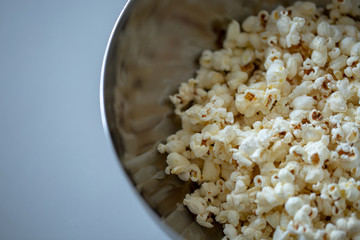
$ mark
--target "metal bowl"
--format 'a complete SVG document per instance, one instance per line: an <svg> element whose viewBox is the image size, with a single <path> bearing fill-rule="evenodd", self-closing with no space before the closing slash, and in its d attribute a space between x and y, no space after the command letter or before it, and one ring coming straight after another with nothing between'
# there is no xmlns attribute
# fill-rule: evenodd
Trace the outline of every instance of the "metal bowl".
<svg viewBox="0 0 360 240"><path fill-rule="evenodd" d="M172 107L168 100L168 96L174 93L180 84L192 77L197 66L197 60L204 49L218 49L228 22L232 19L242 20L251 14L256 14L259 10L266 9L270 11L280 4L287 6L295 1L277 0L262 1L220 0L185 0L181 1L169 0L156 1L152 0L128 1L117 21L111 34L105 54L102 69L100 93L103 124L106 132L110 137L119 160L130 180L146 203L155 214L155 218L174 239L221 239L223 235L220 225L210 229L199 226L190 212L182 206L182 201L186 193L192 192L196 186L190 183L184 183L175 176L168 176L163 173L166 166L166 157L158 153L156 149L157 144L181 127L173 118ZM319 4L325 5L328 1L313 1Z"/></svg>

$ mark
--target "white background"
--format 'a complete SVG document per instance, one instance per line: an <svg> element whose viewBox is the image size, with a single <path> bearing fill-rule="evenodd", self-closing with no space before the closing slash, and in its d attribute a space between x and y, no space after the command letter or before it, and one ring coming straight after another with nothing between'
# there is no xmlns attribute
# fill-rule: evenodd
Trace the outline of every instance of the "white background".
<svg viewBox="0 0 360 240"><path fill-rule="evenodd" d="M152 219L127 181L107 139L103 133L99 107L99 82L102 59L111 30L121 10L125 4L125 0L63 0L59 1L35 0L1 0L0 5L0 73L1 84L0 91L0 239L52 239L169 239Z"/></svg>

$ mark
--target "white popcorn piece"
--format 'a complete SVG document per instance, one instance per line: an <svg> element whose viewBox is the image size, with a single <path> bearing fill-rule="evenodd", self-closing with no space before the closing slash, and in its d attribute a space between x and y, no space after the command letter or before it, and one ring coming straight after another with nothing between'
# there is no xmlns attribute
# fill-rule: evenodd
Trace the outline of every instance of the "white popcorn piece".
<svg viewBox="0 0 360 240"><path fill-rule="evenodd" d="M209 149L209 147L204 144L203 143L203 139L201 134L199 133L192 135L190 142L190 147L195 155L197 157L201 157L206 154Z"/></svg>
<svg viewBox="0 0 360 240"><path fill-rule="evenodd" d="M185 172L190 168L190 162L184 157L178 153L174 152L171 152L167 157L167 161L168 166L165 171L169 175L171 171L172 174L177 174Z"/></svg>
<svg viewBox="0 0 360 240"><path fill-rule="evenodd" d="M304 142L315 142L321 139L322 136L326 134L326 129L323 129L327 127L323 126L319 126L313 127L313 126L309 124L302 126L302 134L301 136ZM317 113L313 114L315 113L313 112L310 119L314 118L319 119L321 119L322 115L317 115ZM312 122L316 122L314 121L309 121Z"/></svg>
<svg viewBox="0 0 360 240"><path fill-rule="evenodd" d="M360 42L355 43L352 47L350 52L350 56L354 56L359 57L360 55Z"/></svg>
<svg viewBox="0 0 360 240"><path fill-rule="evenodd" d="M254 61L255 59L255 54L254 50L250 49L247 49L242 53L241 58L240 65L243 66L244 66Z"/></svg>
<svg viewBox="0 0 360 240"><path fill-rule="evenodd" d="M337 44L343 37L343 34L339 26L337 25L331 25L333 35L332 33L332 37Z"/></svg>
<svg viewBox="0 0 360 240"><path fill-rule="evenodd" d="M330 25L330 24L325 21L321 22L320 22L317 27L317 32L319 36L326 38L328 38L332 36L332 29Z"/></svg>
<svg viewBox="0 0 360 240"><path fill-rule="evenodd" d="M280 161L284 160L286 156L288 153L289 149L289 145L285 143L284 142L284 141L279 140L275 142L271 148L272 155L271 157L275 160Z"/></svg>
<svg viewBox="0 0 360 240"><path fill-rule="evenodd" d="M287 201L285 205L285 208L287 212L290 216L294 216L299 209L303 206L303 201L298 197L290 197Z"/></svg>
<svg viewBox="0 0 360 240"><path fill-rule="evenodd" d="M336 149L336 153L337 152L339 157L342 164L342 168L349 170L354 167L359 166L360 162L359 155L359 151L357 148L353 147L351 147L351 145L347 143L339 143L339 144Z"/></svg>
<svg viewBox="0 0 360 240"><path fill-rule="evenodd" d="M281 15L280 20L279 18L276 22L277 29L279 33L282 37L287 37L285 36L289 33L291 24L291 20L287 15L286 13L282 12Z"/></svg>
<svg viewBox="0 0 360 240"><path fill-rule="evenodd" d="M277 183L274 189L276 194L278 197L279 198L285 201L285 200L294 195L295 191L295 187L293 183L289 182L284 182L286 183L280 182L278 183ZM280 180L281 182L281 179Z"/></svg>
<svg viewBox="0 0 360 240"><path fill-rule="evenodd" d="M266 57L264 65L265 69L268 70L269 68L274 62L279 61L280 58L281 60L282 53L275 48L268 48L265 52L265 57Z"/></svg>
<svg viewBox="0 0 360 240"><path fill-rule="evenodd" d="M341 177L339 180L338 186L339 190L340 191L344 192L345 197L348 201L353 202L359 199L359 192L358 187L353 178L350 178L347 182L345 178Z"/></svg>
<svg viewBox="0 0 360 240"><path fill-rule="evenodd" d="M346 228L348 232L348 233L353 234L359 233L360 231L360 221L357 217L356 214L353 213L349 219L348 219Z"/></svg>
<svg viewBox="0 0 360 240"><path fill-rule="evenodd" d="M249 32L260 32L263 28L259 19L257 16L248 16L250 17L246 18L242 24L242 27L244 31Z"/></svg>
<svg viewBox="0 0 360 240"><path fill-rule="evenodd" d="M254 164L249 158L245 157L243 153L239 151L237 151L233 153L232 158L238 162L236 163L240 166L244 166L248 168L251 168Z"/></svg>
<svg viewBox="0 0 360 240"><path fill-rule="evenodd" d="M278 173L278 176L281 182L288 183L290 183L294 181L295 179L294 175L286 168L282 168Z"/></svg>
<svg viewBox="0 0 360 240"><path fill-rule="evenodd" d="M336 82L336 86L338 90L344 98L345 99L347 100L352 98L352 96L356 94L356 89L351 83L350 85L349 79L345 78L344 79Z"/></svg>
<svg viewBox="0 0 360 240"><path fill-rule="evenodd" d="M290 221L291 221L291 217L287 214L286 213L285 211L282 211L280 218L280 225L279 225L282 229L286 229Z"/></svg>
<svg viewBox="0 0 360 240"><path fill-rule="evenodd" d="M184 142L179 140L176 140L168 142L165 146L166 147L166 151L169 153L174 152L180 153L180 154L184 152L186 147Z"/></svg>
<svg viewBox="0 0 360 240"><path fill-rule="evenodd" d="M290 100L292 100L299 96L306 95L307 95L310 89L309 89L312 83L311 81L303 81L300 85L296 86L288 97L289 97Z"/></svg>
<svg viewBox="0 0 360 240"><path fill-rule="evenodd" d="M347 55L349 56L351 55L351 51L356 42L354 38L350 37L346 37L342 39L339 44L339 47L342 53Z"/></svg>
<svg viewBox="0 0 360 240"><path fill-rule="evenodd" d="M207 125L202 129L201 136L202 134L202 139L207 140L211 138L212 136L217 135L220 130L219 125L215 123Z"/></svg>
<svg viewBox="0 0 360 240"><path fill-rule="evenodd" d="M320 67L324 67L327 61L327 51L326 49L324 50L315 50L312 52L311 59L314 63Z"/></svg>
<svg viewBox="0 0 360 240"><path fill-rule="evenodd" d="M356 143L359 139L359 133L358 128L354 126L355 125L348 122L343 124L342 128L345 138L346 142L351 143Z"/></svg>
<svg viewBox="0 0 360 240"><path fill-rule="evenodd" d="M341 94L340 92L333 92L335 93L331 94L327 101L328 105L329 103L330 109L334 112L346 112L347 108L347 106L346 102L344 98Z"/></svg>
<svg viewBox="0 0 360 240"><path fill-rule="evenodd" d="M290 234L292 234L288 231L283 230L283 229L278 226L277 226L273 236L273 239L278 240L285 240L290 239Z"/></svg>
<svg viewBox="0 0 360 240"><path fill-rule="evenodd" d="M289 73L289 71L284 67L282 62L281 61L277 61L273 63L267 71L266 74L266 79L268 86L280 86L285 81L287 76Z"/></svg>
<svg viewBox="0 0 360 240"><path fill-rule="evenodd" d="M198 214L205 213L207 205L206 200L198 196L194 196L189 194L187 194L184 200L184 205L188 207L190 211L194 214Z"/></svg>
<svg viewBox="0 0 360 240"><path fill-rule="evenodd" d="M336 44L333 38L328 38L326 41L326 45L328 52L330 49L330 51L336 47Z"/></svg>
<svg viewBox="0 0 360 240"><path fill-rule="evenodd" d="M316 36L312 41L310 44L310 46L313 50L318 51L326 51L326 40L325 38L320 36Z"/></svg>
<svg viewBox="0 0 360 240"><path fill-rule="evenodd" d="M340 55L342 56L338 56L335 60L334 58L331 62L330 60L329 67L333 70L339 70L343 68L348 64L346 64L347 58L348 57L344 55Z"/></svg>
<svg viewBox="0 0 360 240"><path fill-rule="evenodd" d="M226 35L226 39L224 41L224 48L235 48L237 44L237 40L240 34L240 26L238 22L234 20L229 24Z"/></svg>
<svg viewBox="0 0 360 240"><path fill-rule="evenodd" d="M339 189L337 185L338 184L336 184L332 183L334 184L329 184L327 188L327 190L331 197L335 200L339 200L341 196Z"/></svg>
<svg viewBox="0 0 360 240"><path fill-rule="evenodd" d="M228 218L228 222L233 226L235 226L235 227L239 225L239 213L237 211L233 210L229 210L227 218Z"/></svg>
<svg viewBox="0 0 360 240"><path fill-rule="evenodd" d="M345 50L343 51L342 52L339 48L335 47L331 49L328 53L328 54L331 60L332 59L336 59L339 55L340 57L341 52L345 53L346 54ZM342 47L345 48L345 46Z"/></svg>
<svg viewBox="0 0 360 240"><path fill-rule="evenodd" d="M305 204L295 213L294 217L294 221L304 224L311 224L312 219L316 217L318 213L317 210L317 208L312 207L306 204Z"/></svg>
<svg viewBox="0 0 360 240"><path fill-rule="evenodd" d="M337 228L341 230L346 232L347 228L347 222L345 218L338 218L335 222Z"/></svg>
<svg viewBox="0 0 360 240"><path fill-rule="evenodd" d="M220 191L221 190L219 186L218 186L213 182L206 182L202 184L200 190L202 196L213 197L217 196Z"/></svg>
<svg viewBox="0 0 360 240"><path fill-rule="evenodd" d="M279 227L280 221L280 213L276 211L277 212L270 213L265 215L267 216L265 217L267 222L271 225L271 227L275 229L278 225Z"/></svg>
<svg viewBox="0 0 360 240"><path fill-rule="evenodd" d="M237 237L238 233L238 232L234 226L230 224L225 224L224 232L227 238L230 239L235 239Z"/></svg>
<svg viewBox="0 0 360 240"><path fill-rule="evenodd" d="M227 49L223 49L225 50L220 50L213 53L212 60L212 66L215 70L222 71L228 71L230 70L231 54L232 54L231 50Z"/></svg>
<svg viewBox="0 0 360 240"><path fill-rule="evenodd" d="M316 5L312 2L303 1L305 2L297 1L299 2L295 2L293 6L294 6L294 10L295 9L299 12L306 16L311 16L316 13L317 9Z"/></svg>
<svg viewBox="0 0 360 240"><path fill-rule="evenodd" d="M206 181L213 181L218 180L219 175L220 173L220 169L219 165L209 160L205 160L204 162L204 166L202 172L202 179Z"/></svg>
<svg viewBox="0 0 360 240"><path fill-rule="evenodd" d="M197 79L198 81L198 86L202 88L209 89L211 89L214 85L223 83L224 81L224 75L218 72L209 70L205 68L201 68L201 69L197 71L196 81Z"/></svg>
<svg viewBox="0 0 360 240"><path fill-rule="evenodd" d="M288 35L286 37L286 43L287 47L290 47L294 45L298 45L300 41L301 37L299 33L304 25L305 23L305 19L297 17L294 17L290 27Z"/></svg>
<svg viewBox="0 0 360 240"><path fill-rule="evenodd" d="M333 230L330 235L329 238L330 236L330 240L339 240L346 239L346 233L345 231L337 230Z"/></svg>
<svg viewBox="0 0 360 240"><path fill-rule="evenodd" d="M328 139L323 138L319 141L315 142L310 142L304 146L304 152L305 150L307 156L306 161L310 164L314 166L323 167L325 160L330 158L330 151L327 146L329 141Z"/></svg>
<svg viewBox="0 0 360 240"><path fill-rule="evenodd" d="M248 75L246 72L240 71L236 71L238 72L232 72L226 75L227 84L229 85L230 89L235 90L242 84L245 84L248 79Z"/></svg>
<svg viewBox="0 0 360 240"><path fill-rule="evenodd" d="M288 69L289 73L288 77L291 79L295 77L296 76L299 69L303 61L303 59L300 53L295 53L297 54L292 54L291 57L290 55L286 61L286 68ZM285 56L284 57L285 59Z"/></svg>
<svg viewBox="0 0 360 240"><path fill-rule="evenodd" d="M302 171L305 176L304 182L314 184L324 179L324 173L322 169L314 166L305 165L307 166L304 166L303 171Z"/></svg>
<svg viewBox="0 0 360 240"><path fill-rule="evenodd" d="M235 131L236 127L233 125L228 125L223 129L219 131L218 132L217 134L211 137L211 140L216 141L222 142L222 143L226 145L233 141L236 135L235 136Z"/></svg>
<svg viewBox="0 0 360 240"><path fill-rule="evenodd" d="M291 107L295 110L310 110L314 108L314 104L316 103L316 99L315 101L312 97L309 96L304 95L296 97L293 101L292 100Z"/></svg>
<svg viewBox="0 0 360 240"><path fill-rule="evenodd" d="M268 186L263 188L262 187L262 191L257 193L255 201L257 204L256 214L259 215L263 214L262 213L270 211L272 209L277 206L281 205L284 202L278 196L275 191L276 190L271 187Z"/></svg>

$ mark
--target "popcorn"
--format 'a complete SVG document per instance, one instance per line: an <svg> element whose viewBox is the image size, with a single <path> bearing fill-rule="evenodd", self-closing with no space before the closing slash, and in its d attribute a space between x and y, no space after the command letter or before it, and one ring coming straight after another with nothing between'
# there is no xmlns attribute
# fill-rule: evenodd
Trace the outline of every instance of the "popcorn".
<svg viewBox="0 0 360 240"><path fill-rule="evenodd" d="M329 23L328 23L324 21L322 22L320 22L317 26L317 32L319 36L326 38L328 38L332 36L332 29Z"/></svg>
<svg viewBox="0 0 360 240"><path fill-rule="evenodd" d="M213 181L218 180L218 179L220 172L220 166L215 163L209 160L205 160L204 165L202 172L202 176L203 180L208 181Z"/></svg>
<svg viewBox="0 0 360 240"><path fill-rule="evenodd" d="M290 182L281 182L280 182L276 184L275 189L274 187L275 192L280 199L285 200L292 196L294 194L295 190L294 184ZM281 179L279 180L281 181Z"/></svg>
<svg viewBox="0 0 360 240"><path fill-rule="evenodd" d="M340 56L339 56L335 59L331 60L329 64L329 68L331 68L333 70L339 70L345 67L346 66L347 56L343 55L342 55Z"/></svg>
<svg viewBox="0 0 360 240"><path fill-rule="evenodd" d="M335 47L331 49L328 53L328 54L331 59L336 59L339 55L340 57L341 52L342 52L346 54L347 53L345 49L344 48L348 45L343 46L343 48L341 51L339 48Z"/></svg>
<svg viewBox="0 0 360 240"><path fill-rule="evenodd" d="M230 239L235 239L235 238L238 234L237 230L236 229L233 225L229 224L225 224L224 232L227 238Z"/></svg>
<svg viewBox="0 0 360 240"><path fill-rule="evenodd" d="M344 98L341 94L340 92L333 92L335 93L331 94L327 101L327 105L328 103L330 108L333 112L346 112L347 108L347 106L346 102Z"/></svg>
<svg viewBox="0 0 360 240"><path fill-rule="evenodd" d="M184 205L188 207L190 211L194 214L200 214L205 212L206 210L207 204L205 200L199 196L193 196L196 194L191 195L187 194L184 200Z"/></svg>
<svg viewBox="0 0 360 240"><path fill-rule="evenodd" d="M302 172L301 172L303 176L305 176L304 180L307 184L308 183L314 184L324 179L324 174L323 170L317 167L313 166L306 165L306 167L305 165Z"/></svg>
<svg viewBox="0 0 360 240"><path fill-rule="evenodd" d="M225 78L226 78L227 82L228 86L229 84L230 89L235 90L242 84L245 84L248 79L248 75L246 72L240 71L235 71L237 72L232 72L227 74Z"/></svg>
<svg viewBox="0 0 360 240"><path fill-rule="evenodd" d="M223 49L225 50L220 50L213 53L212 62L212 66L215 70L220 71L229 71L230 69L230 61L231 55L232 53L230 49Z"/></svg>
<svg viewBox="0 0 360 240"><path fill-rule="evenodd" d="M312 48L314 50L318 51L322 51L326 50L326 40L325 38L320 36L316 36L312 41L310 44L310 48Z"/></svg>
<svg viewBox="0 0 360 240"><path fill-rule="evenodd" d="M351 51L356 42L355 43L355 39L351 37L347 37L343 38L340 42L339 47L342 53L345 54L349 56L351 55Z"/></svg>
<svg viewBox="0 0 360 240"><path fill-rule="evenodd" d="M168 166L165 171L168 175L170 173L177 174L185 172L189 169L190 165L190 163L186 158L179 154L175 152L171 152L167 157L167 161Z"/></svg>
<svg viewBox="0 0 360 240"><path fill-rule="evenodd" d="M300 41L301 38L299 33L301 29L304 25L305 23L305 19L297 17L295 17L294 16L293 21L290 27L288 35L286 37L286 46L289 47L293 46L294 45L298 45Z"/></svg>
<svg viewBox="0 0 360 240"><path fill-rule="evenodd" d="M209 148L208 146L204 145L203 146L203 142L202 135L199 133L192 135L190 142L190 147L193 152L194 153L196 157L201 157L206 154Z"/></svg>
<svg viewBox="0 0 360 240"><path fill-rule="evenodd" d="M339 230L335 230L331 232L330 237L331 240L341 240L345 238L346 238L346 232L344 231Z"/></svg>
<svg viewBox="0 0 360 240"><path fill-rule="evenodd" d="M285 208L287 212L290 216L294 216L297 212L303 205L303 201L298 197L290 197L287 201L285 205Z"/></svg>
<svg viewBox="0 0 360 240"><path fill-rule="evenodd" d="M312 97L304 95L300 96L299 96L294 99L290 106L293 107L294 110L309 110L313 109L314 105L316 102Z"/></svg>
<svg viewBox="0 0 360 240"><path fill-rule="evenodd" d="M267 71L266 74L266 79L268 86L274 86L272 87L281 86L284 81L285 81L287 76L289 73L289 72L283 65L282 61L279 60L274 62Z"/></svg>
<svg viewBox="0 0 360 240"><path fill-rule="evenodd" d="M323 50L315 50L312 52L311 59L314 63L320 67L324 67L327 61L327 50L325 49Z"/></svg>
<svg viewBox="0 0 360 240"><path fill-rule="evenodd" d="M284 59L286 59L287 58L286 63L286 67L289 71L289 73L288 78L293 79L296 75L300 66L303 61L303 59L300 53L296 53L289 56L288 57L284 54Z"/></svg>
<svg viewBox="0 0 360 240"><path fill-rule="evenodd" d="M272 228L276 228L280 223L280 213L276 211L276 212L271 213L266 215L266 217L265 217L267 222L269 223Z"/></svg>
<svg viewBox="0 0 360 240"><path fill-rule="evenodd" d="M330 151L327 146L329 142L328 138L323 136L321 140L316 142L310 142L304 146L304 150L306 153L306 157L307 155L306 161L310 164L314 166L323 167L324 163L326 159L330 158Z"/></svg>
<svg viewBox="0 0 360 240"><path fill-rule="evenodd" d="M354 44L351 49L350 56L355 56L359 57L360 55L360 42L358 42Z"/></svg>
<svg viewBox="0 0 360 240"><path fill-rule="evenodd" d="M278 173L278 176L281 182L288 183L290 183L294 181L295 179L294 175L287 169L286 168L282 168Z"/></svg>
<svg viewBox="0 0 360 240"><path fill-rule="evenodd" d="M165 143L158 144L158 152L167 154L165 174L177 174L181 180L197 182L197 189L186 195L183 203L196 217L196 221L203 227L212 228L215 221L223 225L224 239L360 239L360 141L359 137L360 119L360 41L360 24L355 16L360 16L360 9L357 0L333 0L326 8L330 12L327 17L324 10L309 2L297 2L287 8L280 6L270 13L261 10L257 16L250 16L241 24L234 20L229 23L222 49L214 51L205 50L199 59L200 66L195 77L180 85L178 92L169 98L175 107L174 113L181 118L182 129L167 138Z"/></svg>
<svg viewBox="0 0 360 240"><path fill-rule="evenodd" d="M166 149L166 150L168 153L175 152L180 153L180 154L184 152L185 150L185 143L183 141L179 140L175 140L170 142L165 145Z"/></svg>
<svg viewBox="0 0 360 240"><path fill-rule="evenodd" d="M262 31L263 27L261 24L260 19L256 16L250 16L246 19L245 19L242 25L242 28L247 32L258 32Z"/></svg>
<svg viewBox="0 0 360 240"><path fill-rule="evenodd" d="M199 87L207 89L211 89L214 85L223 83L224 81L224 77L221 73L214 71L209 70L205 68L201 68L198 72L197 70L197 75L196 80L198 80L198 85Z"/></svg>
<svg viewBox="0 0 360 240"><path fill-rule="evenodd" d="M201 186L200 191L202 196L213 197L214 197L220 192L221 188L213 182L204 182Z"/></svg>
<svg viewBox="0 0 360 240"><path fill-rule="evenodd" d="M234 20L229 24L227 31L226 38L224 41L224 48L232 48L232 49L236 47L237 45L238 37L240 34L240 26L238 22Z"/></svg>
<svg viewBox="0 0 360 240"><path fill-rule="evenodd" d="M316 217L317 213L317 209L315 208L310 207L310 206L306 204L302 206L301 207L295 214L294 217L294 221L301 224L305 225L311 225L312 223L311 224L312 219Z"/></svg>

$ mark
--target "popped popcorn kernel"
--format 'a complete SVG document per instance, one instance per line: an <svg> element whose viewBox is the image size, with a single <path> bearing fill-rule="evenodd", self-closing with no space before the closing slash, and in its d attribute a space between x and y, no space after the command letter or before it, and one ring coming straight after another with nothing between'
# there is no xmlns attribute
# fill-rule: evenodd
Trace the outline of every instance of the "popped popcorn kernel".
<svg viewBox="0 0 360 240"><path fill-rule="evenodd" d="M235 20L230 21L222 49L203 51L199 61L200 66L195 77L180 85L178 92L169 97L182 123L182 129L167 138L167 142L158 144L158 152L167 155L165 174L176 174L181 180L196 182L197 189L185 196L183 203L196 218L197 222L203 227L212 228L215 222L223 225L224 239L360 239L360 68L360 23L357 18L360 14L359 0L333 0L323 9L310 2L297 2L287 7L280 6L271 12L261 11L256 15L247 17L241 24Z"/></svg>

